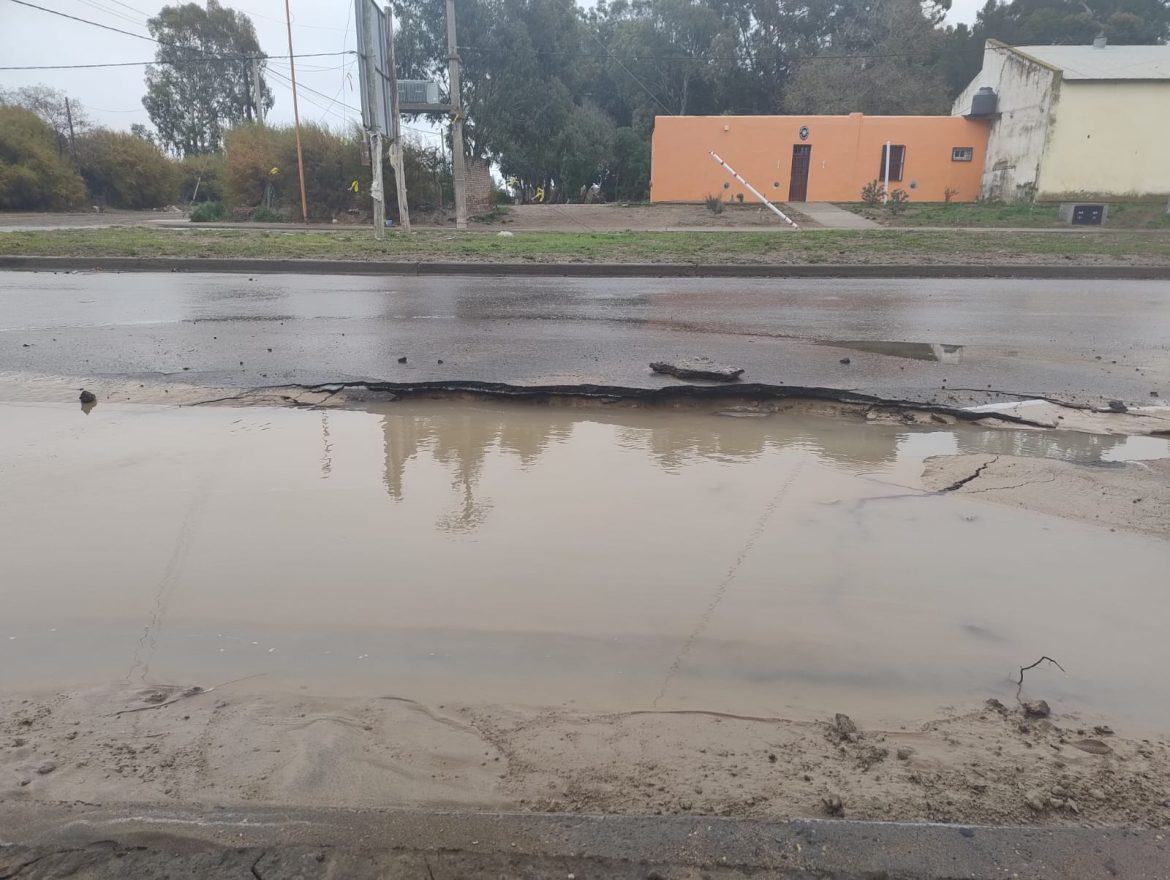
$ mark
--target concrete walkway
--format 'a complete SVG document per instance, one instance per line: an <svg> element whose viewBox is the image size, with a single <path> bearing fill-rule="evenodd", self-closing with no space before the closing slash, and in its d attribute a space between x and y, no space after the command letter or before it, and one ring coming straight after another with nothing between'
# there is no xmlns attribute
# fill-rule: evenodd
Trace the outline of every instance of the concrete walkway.
<svg viewBox="0 0 1170 880"><path fill-rule="evenodd" d="M821 227L832 229L860 229L879 228L879 224L864 217L841 208L834 204L825 202L808 202L792 204L793 210L816 223Z"/></svg>

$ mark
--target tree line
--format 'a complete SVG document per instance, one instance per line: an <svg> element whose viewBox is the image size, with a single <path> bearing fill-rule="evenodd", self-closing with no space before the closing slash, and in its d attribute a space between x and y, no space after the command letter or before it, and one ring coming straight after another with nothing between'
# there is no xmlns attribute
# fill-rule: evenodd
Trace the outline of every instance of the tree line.
<svg viewBox="0 0 1170 880"><path fill-rule="evenodd" d="M276 221L301 218L293 127L242 121L223 132L221 150L176 155L160 148L152 132L140 125L130 132L118 132L93 125L81 104L71 102L67 113L64 93L42 86L0 92L0 210L65 210L91 206L127 209L150 209L176 205L193 209L194 218L209 220L228 218ZM327 221L352 215L356 221L368 215L370 168L363 164L362 133L355 127L339 132L318 125L305 125L301 132L311 219ZM412 144L405 152L406 178L411 207L423 212L453 205L449 163L441 151ZM385 159L384 176L392 182L392 171Z"/></svg>
<svg viewBox="0 0 1170 880"><path fill-rule="evenodd" d="M468 148L474 156L492 162L521 192L542 189L547 200L566 200L595 183L609 200L640 200L648 196L652 126L657 115L788 114L943 114L980 68L986 38L1014 44L1088 43L1102 33L1113 44L1161 44L1170 34L1170 0L988 0L972 26L944 23L950 0L601 0L588 10L569 0L455 0ZM64 94L40 87L0 93L0 207L63 207L91 200L127 208L219 196L249 208L293 205L286 169L290 167L288 134L258 122L275 101L266 81L267 63L249 17L214 0L164 7L147 25L159 48L145 75L143 104L153 125L119 133L92 127L78 104L66 108ZM319 218L354 209L352 180L360 180L361 133L310 127L306 179L320 197L314 207ZM394 0L399 77L445 81L448 57L444 0ZM408 184L413 205L443 204L451 170L441 151L408 146ZM267 169L263 187L232 168Z"/></svg>
<svg viewBox="0 0 1170 880"><path fill-rule="evenodd" d="M1114 44L1163 43L1170 34L1170 4L1165 0L988 0L972 26L943 23L951 0L600 0L593 9L580 9L573 0L455 0L471 149L497 163L504 177L566 197L597 181L610 199L633 200L646 197L649 182L651 134L655 115L787 114L946 114L954 98L980 70L985 41L992 37L1011 44L1089 43L1102 33ZM396 49L401 76L442 79L447 57L443 0L395 0L399 22Z"/></svg>

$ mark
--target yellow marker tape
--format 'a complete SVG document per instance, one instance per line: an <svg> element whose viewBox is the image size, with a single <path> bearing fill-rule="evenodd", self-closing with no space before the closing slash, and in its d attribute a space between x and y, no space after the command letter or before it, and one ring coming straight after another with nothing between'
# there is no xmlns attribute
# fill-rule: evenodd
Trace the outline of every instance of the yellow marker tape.
<svg viewBox="0 0 1170 880"><path fill-rule="evenodd" d="M357 179L354 179L347 188L350 191L354 193L359 193L359 183Z"/></svg>

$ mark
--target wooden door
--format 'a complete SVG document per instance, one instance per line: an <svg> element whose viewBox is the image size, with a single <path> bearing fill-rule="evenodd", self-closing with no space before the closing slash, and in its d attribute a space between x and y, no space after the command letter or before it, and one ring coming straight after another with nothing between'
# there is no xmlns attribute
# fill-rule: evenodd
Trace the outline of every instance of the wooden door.
<svg viewBox="0 0 1170 880"><path fill-rule="evenodd" d="M793 145L790 184L788 202L803 202L807 200L807 190L808 178L811 160L811 145L805 144Z"/></svg>

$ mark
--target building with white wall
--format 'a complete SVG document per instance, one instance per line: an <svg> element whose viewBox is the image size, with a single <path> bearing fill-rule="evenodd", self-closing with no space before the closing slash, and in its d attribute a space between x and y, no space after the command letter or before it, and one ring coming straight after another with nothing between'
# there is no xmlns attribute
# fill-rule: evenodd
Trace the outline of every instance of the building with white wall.
<svg viewBox="0 0 1170 880"><path fill-rule="evenodd" d="M987 41L982 70L955 102L951 115L990 118L991 122L981 186L982 197L1007 201L1129 198L1170 195L1170 46L1109 46L1100 38L1094 45L1032 46L1013 47L994 40ZM988 102L988 88L995 93L994 103Z"/></svg>

